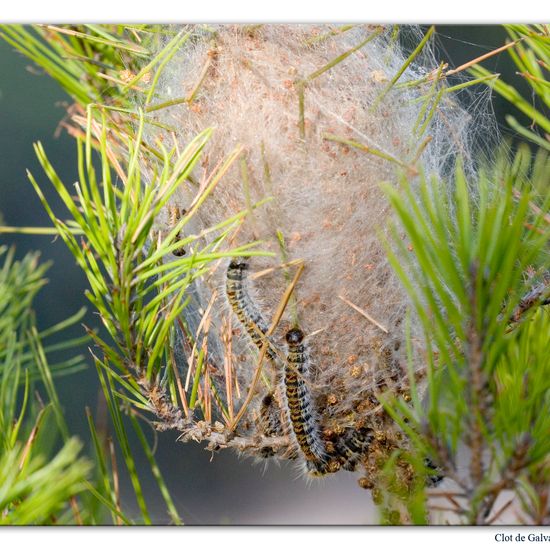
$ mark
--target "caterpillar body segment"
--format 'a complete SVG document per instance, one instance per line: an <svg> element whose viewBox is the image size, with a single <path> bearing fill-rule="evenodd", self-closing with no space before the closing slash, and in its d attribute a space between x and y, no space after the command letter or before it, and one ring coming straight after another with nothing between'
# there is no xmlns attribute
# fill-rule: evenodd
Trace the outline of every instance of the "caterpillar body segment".
<svg viewBox="0 0 550 550"><path fill-rule="evenodd" d="M283 435L284 431L281 422L281 411L279 406L273 393L267 393L262 399L260 407L260 426L263 435L267 437L274 437Z"/></svg>
<svg viewBox="0 0 550 550"><path fill-rule="evenodd" d="M176 206L169 206L169 224L172 229L178 224L181 219L186 213L186 209L181 209ZM179 247L172 251L172 254L178 257L183 257L186 253L185 247ZM174 242L176 242L183 239L181 230L174 238Z"/></svg>
<svg viewBox="0 0 550 550"><path fill-rule="evenodd" d="M266 336L269 326L259 310L251 298L246 285L248 271L249 267L248 260L244 258L233 258L229 264L226 276L226 294L229 302L238 319L258 349L261 349L267 339L266 355L271 361L277 361L277 352L273 345Z"/></svg>
<svg viewBox="0 0 550 550"><path fill-rule="evenodd" d="M286 339L288 346L287 362L285 368L284 384L290 422L300 450L306 462L306 467L309 473L316 476L325 474L338 469L335 462L328 454L322 437L312 396L307 384L309 373L309 355L303 341L304 336L301 330L296 327L286 333Z"/></svg>
<svg viewBox="0 0 550 550"><path fill-rule="evenodd" d="M424 459L424 464L428 469L432 471L432 472L428 474L427 479L427 485L430 487L435 487L439 485L443 481L444 477L442 470L434 464L434 462L428 457Z"/></svg>
<svg viewBox="0 0 550 550"><path fill-rule="evenodd" d="M283 426L281 420L281 409L273 393L267 393L262 399L259 410L259 429L263 436L268 437L276 437L284 435ZM275 453L272 447L265 445L260 450L260 454L262 457L267 458L274 456Z"/></svg>
<svg viewBox="0 0 550 550"><path fill-rule="evenodd" d="M373 438L371 430L364 428L357 429L351 428L347 428L345 432L335 443L335 449L342 468L349 471L355 471L357 465L361 462L361 458L367 450Z"/></svg>

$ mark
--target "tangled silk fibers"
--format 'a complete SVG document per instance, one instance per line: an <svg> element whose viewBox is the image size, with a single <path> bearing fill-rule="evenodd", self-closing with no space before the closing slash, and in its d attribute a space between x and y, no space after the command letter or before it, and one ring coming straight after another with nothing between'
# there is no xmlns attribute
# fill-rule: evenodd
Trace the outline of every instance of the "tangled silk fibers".
<svg viewBox="0 0 550 550"><path fill-rule="evenodd" d="M270 322L297 266L276 267L298 259L305 265L288 306L271 339L283 359L286 353L285 333L296 324L305 332L311 361L308 384L325 438L353 427L388 433L390 422L382 411L375 394L389 387L406 395L405 314L410 302L389 265L380 239L392 214L379 183L396 181L396 169L443 173L453 155L468 149L465 137L469 116L453 99L447 97L432 109L433 79L426 78L424 84L386 88L406 60L392 29L359 25L343 32L331 25L193 26L188 29L192 34L164 70L159 89L159 102L188 96L192 101L154 112L157 120L177 128L176 142L182 147L207 126L215 130L193 179L200 184L238 144L245 149L184 231L197 233L232 216L269 196L272 200L251 211L228 247L258 240L275 256L250 258L250 273L277 268L247 282L249 294L265 320ZM210 360L220 373L229 348L222 344L222 327L232 319L231 361L243 398L257 364L258 350L229 307L224 290L228 262L219 262L213 272L194 286L195 305L185 314L192 333L216 290L217 296L212 312L208 348ZM252 433L259 429L257 419L262 397L275 388L279 405L284 401L276 362L265 363L273 387L259 384L257 394L239 429ZM399 79L400 83L435 75L438 65L427 47ZM171 207L186 209L197 193L196 185L180 189ZM418 358L423 353L419 328L413 325L412 334ZM148 140L159 137L151 125ZM175 137L166 133L165 141Z"/></svg>

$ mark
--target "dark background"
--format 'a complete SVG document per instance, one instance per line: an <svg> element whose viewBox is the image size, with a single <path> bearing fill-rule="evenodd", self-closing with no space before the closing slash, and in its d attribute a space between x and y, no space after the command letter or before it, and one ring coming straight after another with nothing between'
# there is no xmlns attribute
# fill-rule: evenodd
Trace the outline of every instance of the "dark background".
<svg viewBox="0 0 550 550"><path fill-rule="evenodd" d="M378 522L369 493L357 487L356 475L342 472L321 482L308 482L291 466L270 464L266 470L263 465L240 459L229 451L214 455L203 450L201 445L176 443L177 433L160 433L156 456L181 516L186 523L213 524L358 524ZM59 122L64 116L68 100L59 86L5 42L0 40L0 212L6 225L29 226L51 226L50 222L26 176L26 168L34 174L55 212L63 218L63 207L43 174L31 148L34 141L43 141L47 155L63 180L68 186L77 180L75 142L62 131L55 135ZM62 241L47 237L0 235L0 244L16 244L18 258L30 250L42 250L42 259L54 261L47 278L51 281L39 294L36 304L39 327L45 328L73 314L83 305L88 305L84 296L87 281ZM445 26L437 26L438 58L456 66L504 44L507 33L499 26ZM92 453L84 410L86 406L96 411L100 391L95 370L90 360L89 367L84 371L59 379L57 385L70 430L86 442L87 452ZM139 451L139 445L134 445L139 470L144 472L146 495L155 520L161 524L167 522L162 501L149 475L145 458ZM484 63L490 70L501 73L504 80L521 85L505 52ZM503 116L511 111L509 104L494 95L493 105L502 135L508 133ZM123 494L126 504L138 513L129 484L125 479ZM99 326L90 310L84 322L91 326ZM82 328L76 325L65 336L80 336Z"/></svg>

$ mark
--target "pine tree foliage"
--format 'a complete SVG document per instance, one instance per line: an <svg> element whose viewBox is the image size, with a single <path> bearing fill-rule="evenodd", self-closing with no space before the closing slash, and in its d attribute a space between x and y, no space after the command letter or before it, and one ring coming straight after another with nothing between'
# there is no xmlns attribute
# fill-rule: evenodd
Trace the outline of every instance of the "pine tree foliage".
<svg viewBox="0 0 550 550"><path fill-rule="evenodd" d="M403 228L403 234L395 227L391 254L394 266L413 299L423 325L429 352L425 358L428 384L424 401L418 389L412 392L412 407L403 402L393 405L395 417L414 443L419 457L429 457L458 488L450 501L463 521L476 524L492 522L496 501L504 491L512 491L525 505L523 512L535 523L548 521L547 492L550 418L540 411L550 411L550 391L549 372L550 316L543 306L550 302L548 191L549 158L540 154L531 168L530 150L522 148L511 165L504 158L494 166L480 171L476 181L468 181L459 165L456 170L451 195L444 182L423 177L417 194L404 177L400 189L386 187ZM531 485L534 472L538 472L538 490Z"/></svg>
<svg viewBox="0 0 550 550"><path fill-rule="evenodd" d="M48 266L39 264L37 254L29 254L19 261L14 259L14 250L1 247L0 253L3 263L0 271L0 525L24 525L80 522L87 514L79 510L78 497L85 490L92 464L80 454L82 445L76 438L69 437L62 410L52 379L53 374L65 374L82 368L83 356L77 356L65 363L49 366L46 353L56 350L60 344L44 346L42 340L80 319L83 312L79 312L76 316L44 331L37 332L32 305L36 294L45 284L44 274ZM81 339L64 342L70 347L78 345Z"/></svg>

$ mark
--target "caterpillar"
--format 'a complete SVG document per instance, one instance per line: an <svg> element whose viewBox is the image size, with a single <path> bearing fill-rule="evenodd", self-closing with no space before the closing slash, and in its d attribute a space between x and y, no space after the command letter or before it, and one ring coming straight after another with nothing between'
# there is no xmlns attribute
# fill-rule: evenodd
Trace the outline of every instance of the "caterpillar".
<svg viewBox="0 0 550 550"><path fill-rule="evenodd" d="M288 436L290 433L289 423L285 416L285 412L280 405L279 400L273 392L268 392L262 399L259 410L258 429L264 437L275 437ZM277 453L285 459L294 460L299 457L297 450L291 446ZM266 445L260 449L260 455L264 458L268 458L276 454L272 447Z"/></svg>
<svg viewBox="0 0 550 550"><path fill-rule="evenodd" d="M229 264L226 275L226 294L229 302L237 317L258 349L262 348L267 339L267 344L265 353L270 360L275 361L277 358L277 353L275 348L266 336L269 326L252 300L246 287L247 272L249 268L248 260L244 258L233 258Z"/></svg>
<svg viewBox="0 0 550 550"><path fill-rule="evenodd" d="M336 441L335 446L336 452L341 464L342 468L349 471L355 471L357 464L361 461L361 457L367 450L373 438L371 430L364 428L357 429L351 428L347 428L342 436Z"/></svg>
<svg viewBox="0 0 550 550"><path fill-rule="evenodd" d="M176 206L169 206L169 224L172 230L181 219L182 216L186 215L186 210L180 208ZM186 251L184 247L179 247L172 251L175 256L180 257L185 255ZM173 241L176 242L182 239L181 232L178 232Z"/></svg>
<svg viewBox="0 0 550 550"><path fill-rule="evenodd" d="M427 477L427 483L429 487L435 487L440 484L444 477L441 469L437 466L434 463L429 457L424 459L424 464L430 472Z"/></svg>
<svg viewBox="0 0 550 550"><path fill-rule="evenodd" d="M284 435L283 427L281 421L281 410L273 393L267 393L262 399L259 411L259 428L263 436L268 437L274 437ZM260 455L264 458L269 458L275 454L273 448L269 446L263 446L260 450Z"/></svg>
<svg viewBox="0 0 550 550"><path fill-rule="evenodd" d="M286 341L288 345L287 361L285 367L284 383L288 409L291 425L301 451L306 461L306 466L309 473L315 476L321 475L338 470L337 462L332 460L327 451L319 427L315 407L306 381L309 374L309 357L304 341L304 333L298 328L293 328L286 333Z"/></svg>

